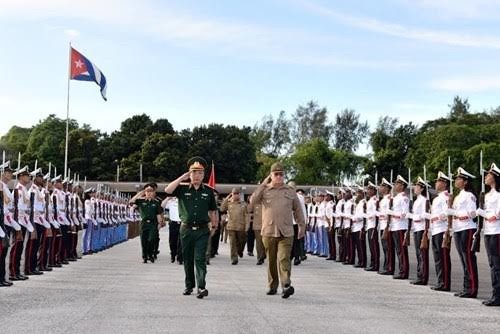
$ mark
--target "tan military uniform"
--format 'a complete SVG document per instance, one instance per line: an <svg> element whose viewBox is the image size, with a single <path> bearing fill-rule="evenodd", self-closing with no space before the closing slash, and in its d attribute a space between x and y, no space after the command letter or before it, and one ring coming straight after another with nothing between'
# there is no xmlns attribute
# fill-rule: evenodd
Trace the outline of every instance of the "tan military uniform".
<svg viewBox="0 0 500 334"><path fill-rule="evenodd" d="M283 288L289 287L290 283L291 265L290 258L294 235L293 222L293 216L301 231L305 231L305 222L300 202L296 194L294 189L284 184L276 188L269 184L262 184L257 189L251 199L252 206L262 204L262 237L268 260L268 280L269 288L276 290L279 284L278 275L278 261L279 263L279 277Z"/></svg>
<svg viewBox="0 0 500 334"><path fill-rule="evenodd" d="M262 240L261 230L262 228L262 204L258 204L253 207L251 206L247 207L252 214L253 218L252 222L252 226L255 236L257 254L257 258L258 262L263 263L266 256L264 246Z"/></svg>
<svg viewBox="0 0 500 334"><path fill-rule="evenodd" d="M220 211L227 212L228 219L227 228L230 243L231 255L231 260L233 263L238 261L238 256L242 258L246 240L246 232L249 227L249 220L246 203L241 201L236 202L234 201L230 201L226 198L222 203Z"/></svg>

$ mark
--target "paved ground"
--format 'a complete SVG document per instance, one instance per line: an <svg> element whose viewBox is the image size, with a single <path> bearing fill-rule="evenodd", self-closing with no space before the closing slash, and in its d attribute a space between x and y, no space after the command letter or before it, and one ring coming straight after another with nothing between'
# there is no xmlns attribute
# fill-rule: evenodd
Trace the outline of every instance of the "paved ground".
<svg viewBox="0 0 500 334"><path fill-rule="evenodd" d="M209 267L208 284L209 296L202 301L193 296L182 296L183 284L183 267L169 262L167 235L163 232L160 259L156 264L141 264L139 253L139 239L134 239L101 253L85 257L79 261L39 277L16 283L14 287L0 289L0 323L1 333L186 333L421 333L497 333L500 319L500 308L488 308L481 305L480 300L462 300L451 294L431 291L428 287L412 286L406 281L399 281L315 257L294 268L292 278L297 293L286 301L279 296L266 296L266 267L255 265L255 258L245 256L236 267L229 264L228 244L221 244L220 254ZM484 263L485 255L483 250L480 254L481 296L485 298L488 294L489 275ZM454 287L459 287L461 270L454 253Z"/></svg>

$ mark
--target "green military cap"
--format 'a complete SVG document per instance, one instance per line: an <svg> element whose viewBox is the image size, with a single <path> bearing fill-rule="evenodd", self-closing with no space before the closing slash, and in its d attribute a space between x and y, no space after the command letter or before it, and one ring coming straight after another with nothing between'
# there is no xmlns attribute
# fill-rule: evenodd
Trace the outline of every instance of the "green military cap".
<svg viewBox="0 0 500 334"><path fill-rule="evenodd" d="M205 159L199 156L195 156L188 160L187 165L189 169L189 171L200 170L205 170L207 166L207 163Z"/></svg>
<svg viewBox="0 0 500 334"><path fill-rule="evenodd" d="M271 168L271 172L282 172L284 171L284 167L282 163L280 162L276 162L272 164Z"/></svg>

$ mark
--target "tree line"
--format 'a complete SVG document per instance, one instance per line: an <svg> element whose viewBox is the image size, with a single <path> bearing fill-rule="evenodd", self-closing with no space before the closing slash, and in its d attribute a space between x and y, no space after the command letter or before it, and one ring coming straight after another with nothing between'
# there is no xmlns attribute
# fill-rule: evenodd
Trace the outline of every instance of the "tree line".
<svg viewBox="0 0 500 334"><path fill-rule="evenodd" d="M121 168L120 179L126 181L138 181L141 164L144 180L171 181L186 170L185 164L190 156L200 155L215 163L217 183L256 183L267 175L271 164L278 159L283 161L287 167L289 178L300 184L336 185L347 180L357 180L364 173L389 177L390 172L406 176L408 166L414 175L421 174L424 164L429 171L428 180L432 179L438 170L447 171L447 156L451 157L453 169L460 166L478 175L478 152L483 151L485 164L495 161L500 163L500 107L483 112L471 112L468 100L457 96L449 106L450 110L446 117L430 120L419 126L412 123L400 124L399 119L386 116L380 118L373 131L355 110L345 109L336 114L332 122L328 117L328 109L313 101L299 106L292 114L282 110L277 116L267 115L252 127L212 124L176 131L167 119L158 119L154 121L146 114L132 116L121 123L120 129L108 134L72 119L69 123L69 168L90 179L97 180L114 180L118 164ZM23 152L22 161L33 166L36 158L40 166L47 166L49 162L63 169L66 121L50 114L46 119L29 128L14 126L0 139L0 147L15 164L18 152ZM364 155L355 154L359 147L365 144L369 145L371 153Z"/></svg>

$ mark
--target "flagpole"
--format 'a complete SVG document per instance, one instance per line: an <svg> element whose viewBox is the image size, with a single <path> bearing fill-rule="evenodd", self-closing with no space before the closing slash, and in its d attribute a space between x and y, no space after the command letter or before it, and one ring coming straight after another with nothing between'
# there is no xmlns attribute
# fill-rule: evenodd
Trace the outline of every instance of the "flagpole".
<svg viewBox="0 0 500 334"><path fill-rule="evenodd" d="M71 41L69 44L69 68L68 73L67 94L67 105L66 120L66 124L65 145L65 153L64 172L64 178L68 177L67 176L68 160L68 152L69 130L69 105L70 87L71 65Z"/></svg>

